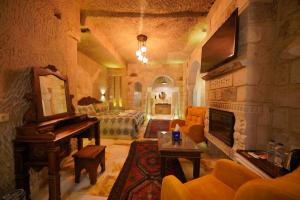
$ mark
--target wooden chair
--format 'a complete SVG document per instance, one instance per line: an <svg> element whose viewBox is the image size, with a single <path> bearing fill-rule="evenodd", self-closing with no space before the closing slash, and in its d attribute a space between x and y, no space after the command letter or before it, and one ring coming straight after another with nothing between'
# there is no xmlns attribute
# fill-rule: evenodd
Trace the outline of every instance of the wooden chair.
<svg viewBox="0 0 300 200"><path fill-rule="evenodd" d="M90 180L90 184L94 185L96 183L97 179L97 169L100 163L101 167L101 173L105 171L105 150L106 146L90 145L87 146L83 148L73 155L74 159L75 167L75 182L78 183L80 182L80 178L81 170L85 168L87 172L89 175Z"/></svg>

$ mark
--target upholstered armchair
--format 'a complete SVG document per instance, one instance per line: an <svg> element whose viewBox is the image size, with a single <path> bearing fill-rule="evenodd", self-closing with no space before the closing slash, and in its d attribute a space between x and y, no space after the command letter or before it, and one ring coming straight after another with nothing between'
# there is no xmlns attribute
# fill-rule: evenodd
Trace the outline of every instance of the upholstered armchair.
<svg viewBox="0 0 300 200"><path fill-rule="evenodd" d="M179 181L175 176L166 176L163 180L161 192L161 200L216 200L270 200L268 199L277 200L300 200L300 166L293 172L279 178L273 179L262 179L245 167L229 160L222 159L217 162L212 174L201 177L190 181L184 184Z"/></svg>
<svg viewBox="0 0 300 200"><path fill-rule="evenodd" d="M180 127L180 131L185 134L187 135L197 143L203 142L205 140L204 133L204 121L206 109L206 107L198 107L189 106L186 110L186 115L185 120L176 119L171 121L170 123L169 130L173 130L177 123Z"/></svg>

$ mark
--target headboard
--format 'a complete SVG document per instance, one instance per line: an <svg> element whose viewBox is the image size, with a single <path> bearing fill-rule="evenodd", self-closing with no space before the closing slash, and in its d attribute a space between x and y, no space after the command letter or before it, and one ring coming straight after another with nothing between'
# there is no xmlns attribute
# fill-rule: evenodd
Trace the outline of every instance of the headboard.
<svg viewBox="0 0 300 200"><path fill-rule="evenodd" d="M79 100L78 103L79 106L83 106L92 104L103 103L103 102L98 100L95 98L88 96L86 97L84 97Z"/></svg>

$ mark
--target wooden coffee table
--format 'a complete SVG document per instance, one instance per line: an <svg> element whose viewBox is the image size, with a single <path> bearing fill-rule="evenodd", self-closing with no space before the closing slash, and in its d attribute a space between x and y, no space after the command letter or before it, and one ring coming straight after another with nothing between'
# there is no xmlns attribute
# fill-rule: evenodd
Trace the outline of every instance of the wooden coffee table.
<svg viewBox="0 0 300 200"><path fill-rule="evenodd" d="M165 175L166 161L167 158L185 158L191 160L193 163L193 176L194 178L198 178L200 174L200 166L201 152L199 148L197 147L196 143L187 136L183 134L181 135L182 139L180 144L176 143L174 144L172 141L172 136L171 132L163 131L158 131L158 149L160 154L161 160L161 175L162 179Z"/></svg>

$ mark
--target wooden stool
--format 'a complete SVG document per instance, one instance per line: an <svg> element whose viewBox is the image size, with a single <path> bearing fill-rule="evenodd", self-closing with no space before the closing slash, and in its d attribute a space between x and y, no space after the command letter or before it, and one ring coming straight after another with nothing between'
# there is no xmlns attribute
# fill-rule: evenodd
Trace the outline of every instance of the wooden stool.
<svg viewBox="0 0 300 200"><path fill-rule="evenodd" d="M89 175L90 180L90 184L94 185L96 183L97 179L97 169L100 163L101 167L101 173L105 171L105 150L106 146L89 145L83 148L73 155L75 164L75 182L78 183L80 182L80 177L81 171L84 167Z"/></svg>

